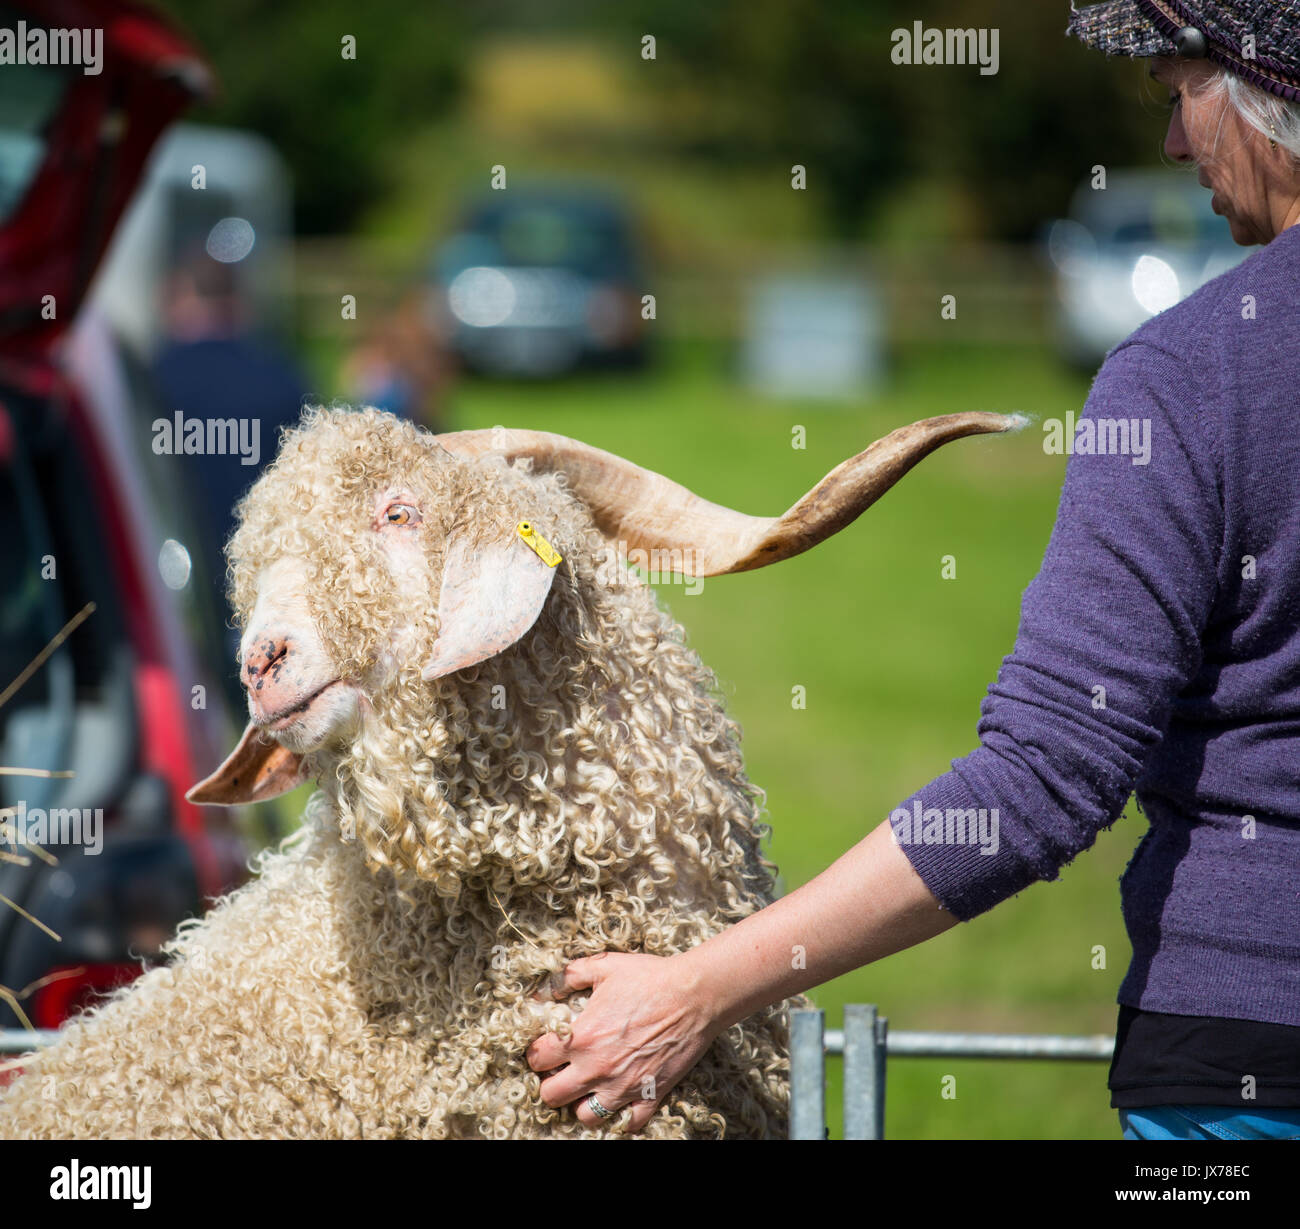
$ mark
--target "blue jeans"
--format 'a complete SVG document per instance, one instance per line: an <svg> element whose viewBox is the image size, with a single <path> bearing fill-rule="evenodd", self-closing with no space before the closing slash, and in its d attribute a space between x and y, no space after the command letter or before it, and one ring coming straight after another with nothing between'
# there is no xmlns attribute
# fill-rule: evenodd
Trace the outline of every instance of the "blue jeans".
<svg viewBox="0 0 1300 1229"><path fill-rule="evenodd" d="M1215 1140L1300 1139L1300 1109L1266 1109L1245 1113L1233 1107L1178 1104L1118 1110L1125 1140Z"/></svg>

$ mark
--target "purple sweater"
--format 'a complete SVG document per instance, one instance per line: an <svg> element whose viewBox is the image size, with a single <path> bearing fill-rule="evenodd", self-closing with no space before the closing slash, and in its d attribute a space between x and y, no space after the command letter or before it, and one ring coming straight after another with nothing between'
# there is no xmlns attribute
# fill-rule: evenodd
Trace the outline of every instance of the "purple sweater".
<svg viewBox="0 0 1300 1229"><path fill-rule="evenodd" d="M1120 883L1123 911L1134 953L1118 1002L1151 1011L1300 1025L1300 225L1175 306L1153 318L1107 356L1080 417L1111 449L1106 456L1076 450L1069 460L1058 515L1041 571L1025 592L1016 644L981 706L980 746L892 813L895 837L940 903L966 921L1039 879L1049 879L1119 817L1132 790L1150 824ZM1127 456L1115 452L1123 436L1096 420L1139 419ZM1137 454L1148 423L1149 462Z"/></svg>

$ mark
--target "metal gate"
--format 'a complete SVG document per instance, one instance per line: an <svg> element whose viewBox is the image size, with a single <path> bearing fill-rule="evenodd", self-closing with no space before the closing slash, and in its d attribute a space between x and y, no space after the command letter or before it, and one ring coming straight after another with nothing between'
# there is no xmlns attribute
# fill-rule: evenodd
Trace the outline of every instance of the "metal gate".
<svg viewBox="0 0 1300 1229"><path fill-rule="evenodd" d="M887 1018L879 1016L876 1005L853 1004L844 1006L844 1030L825 1030L825 1012L817 1009L791 1012L791 1109L788 1138L825 1140L825 1055L844 1056L843 1107L844 1139L883 1139L887 1057L937 1057L1110 1062L1115 1042L1112 1036L973 1034L933 1032L901 1032L889 1035Z"/></svg>

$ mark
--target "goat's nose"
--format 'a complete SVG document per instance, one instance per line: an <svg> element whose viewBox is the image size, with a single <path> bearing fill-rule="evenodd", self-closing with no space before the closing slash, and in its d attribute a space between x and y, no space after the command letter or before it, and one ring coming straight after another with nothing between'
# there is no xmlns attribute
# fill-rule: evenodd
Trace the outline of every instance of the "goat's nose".
<svg viewBox="0 0 1300 1229"><path fill-rule="evenodd" d="M241 681L247 690L260 689L267 676L275 676L290 652L289 642L285 638L263 637L254 642L245 655L241 673Z"/></svg>

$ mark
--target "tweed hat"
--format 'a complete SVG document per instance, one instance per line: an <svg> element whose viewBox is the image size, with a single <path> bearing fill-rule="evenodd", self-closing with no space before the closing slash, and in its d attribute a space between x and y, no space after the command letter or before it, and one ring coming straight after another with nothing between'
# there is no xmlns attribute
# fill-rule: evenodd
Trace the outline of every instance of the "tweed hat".
<svg viewBox="0 0 1300 1229"><path fill-rule="evenodd" d="M1070 22L1066 32L1107 53L1138 57L1167 56L1206 57L1264 90L1293 101L1300 100L1300 0L1111 0L1075 10L1072 0Z"/></svg>

